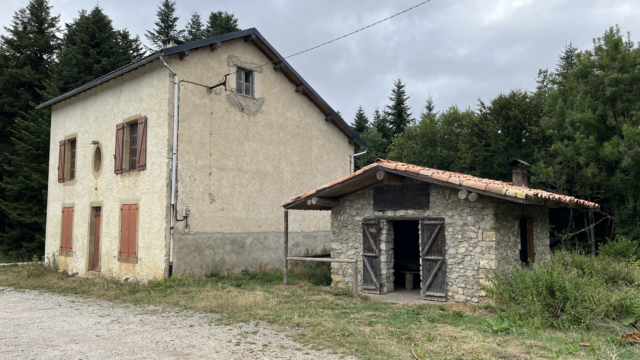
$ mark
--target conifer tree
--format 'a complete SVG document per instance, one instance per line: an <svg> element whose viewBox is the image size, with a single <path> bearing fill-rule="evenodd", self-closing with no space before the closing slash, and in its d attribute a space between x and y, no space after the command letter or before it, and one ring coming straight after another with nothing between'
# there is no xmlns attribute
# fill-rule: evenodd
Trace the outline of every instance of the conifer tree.
<svg viewBox="0 0 640 360"><path fill-rule="evenodd" d="M374 110L372 123L371 127L375 129L385 140L390 141L392 137L392 130L388 124L388 120L385 114L379 111L380 110L376 107Z"/></svg>
<svg viewBox="0 0 640 360"><path fill-rule="evenodd" d="M48 0L31 0L25 8L21 8L15 13L10 27L5 27L7 34L0 37L0 156L3 160L0 169L0 252L11 255L35 253L40 255L43 248L45 207L46 203L46 181L48 173L49 132L49 114L34 109L35 105L49 98L41 92L46 89L45 81L51 77L51 68L60 45L60 40L57 35L59 31L59 16L52 16ZM26 148L32 146L40 150L31 151ZM20 209L28 209L22 213ZM19 137L21 141L14 141Z"/></svg>
<svg viewBox="0 0 640 360"><path fill-rule="evenodd" d="M205 32L204 25L202 21L201 16L198 12L193 12L184 30L184 41L189 42L198 40L203 39L207 37Z"/></svg>
<svg viewBox="0 0 640 360"><path fill-rule="evenodd" d="M369 127L369 121L365 112L361 105L359 106L356 113L354 120L353 127L356 132L360 134L364 133Z"/></svg>
<svg viewBox="0 0 640 360"><path fill-rule="evenodd" d="M392 91L392 94L389 98L391 104L386 106L384 113L388 119L388 123L392 133L392 137L402 134L405 128L412 123L410 108L407 103L407 100L411 97L406 94L405 86L402 82L401 78L394 80L394 87Z"/></svg>
<svg viewBox="0 0 640 360"><path fill-rule="evenodd" d="M152 30L147 30L145 35L147 39L151 44L151 50L158 50L164 48L163 40L168 37L172 36L181 39L184 34L184 30L178 30L177 25L179 17L175 16L176 8L177 8L176 1L167 0L163 0L158 7L156 14L158 20L154 22L155 28Z"/></svg>
<svg viewBox="0 0 640 360"><path fill-rule="evenodd" d="M132 37L129 31L126 28L121 30L117 30L117 34L118 42L121 46L122 50L127 56L128 62L132 62L145 56L146 55L146 51L138 35Z"/></svg>
<svg viewBox="0 0 640 360"><path fill-rule="evenodd" d="M433 99L431 95L429 95L427 99L424 107L423 110L420 115L420 121L422 121L435 118L436 115L434 103Z"/></svg>
<svg viewBox="0 0 640 360"><path fill-rule="evenodd" d="M212 12L209 16L205 30L206 37L210 37L224 34L241 30L238 24L238 20L233 13L229 13L226 11L218 11L216 12Z"/></svg>
<svg viewBox="0 0 640 360"><path fill-rule="evenodd" d="M67 30L64 36L64 45L60 53L59 62L54 68L55 81L61 93L67 92L92 80L108 73L130 62L132 56L119 41L124 37L123 33L118 31L113 28L111 20L97 5L89 13L85 10L79 11L79 17L71 23L66 24Z"/></svg>

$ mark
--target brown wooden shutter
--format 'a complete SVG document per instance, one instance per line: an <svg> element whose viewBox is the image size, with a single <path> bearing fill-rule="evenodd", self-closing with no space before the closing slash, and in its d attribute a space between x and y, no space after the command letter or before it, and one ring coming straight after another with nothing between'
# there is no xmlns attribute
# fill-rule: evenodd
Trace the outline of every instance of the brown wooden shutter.
<svg viewBox="0 0 640 360"><path fill-rule="evenodd" d="M136 247L137 221L137 204L130 204L126 205L122 205L121 226L121 233L120 256L123 257L131 257L135 258L137 254Z"/></svg>
<svg viewBox="0 0 640 360"><path fill-rule="evenodd" d="M121 174L123 170L123 145L125 125L124 123L119 123L116 127L116 135L115 148L114 161L115 159L114 172L116 174Z"/></svg>
<svg viewBox="0 0 640 360"><path fill-rule="evenodd" d="M65 159L65 152L66 142L67 141L63 140L59 142L59 154L58 175L58 182L64 182Z"/></svg>
<svg viewBox="0 0 640 360"><path fill-rule="evenodd" d="M147 116L143 116L138 119L137 147L136 170L146 170L146 155L147 151L146 147L147 131Z"/></svg>
<svg viewBox="0 0 640 360"><path fill-rule="evenodd" d="M72 251L72 241L73 219L73 207L67 207L63 209L62 228L61 251Z"/></svg>
<svg viewBox="0 0 640 360"><path fill-rule="evenodd" d="M379 252L380 227L377 219L365 219L362 224L363 228L363 251L362 255L363 267L363 290L370 293L380 293L380 265Z"/></svg>
<svg viewBox="0 0 640 360"><path fill-rule="evenodd" d="M425 300L446 301L446 277L445 254L445 239L444 218L425 218L421 223L421 236L422 280L422 293Z"/></svg>
<svg viewBox="0 0 640 360"><path fill-rule="evenodd" d="M535 258L534 233L534 223L533 218L527 218L526 220L527 232L527 246L528 250L529 264L531 264L535 263Z"/></svg>

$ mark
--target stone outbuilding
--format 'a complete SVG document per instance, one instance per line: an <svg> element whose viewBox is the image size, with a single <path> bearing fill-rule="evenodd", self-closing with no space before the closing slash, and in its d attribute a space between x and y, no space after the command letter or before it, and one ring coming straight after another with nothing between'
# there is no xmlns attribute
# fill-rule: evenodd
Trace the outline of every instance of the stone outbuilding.
<svg viewBox="0 0 640 360"><path fill-rule="evenodd" d="M527 173L523 170L514 170L514 182L510 183L379 159L374 163L354 173L283 203L284 210L331 210L331 257L335 259L357 259L359 292L382 294L398 291L426 300L456 302L480 302L486 294L480 286L491 274L492 270L503 268L514 262L525 265L544 263L550 260L548 207L570 207L590 211L598 211L599 205L579 199L527 187ZM354 276L351 264L332 263L332 286L352 288Z"/></svg>

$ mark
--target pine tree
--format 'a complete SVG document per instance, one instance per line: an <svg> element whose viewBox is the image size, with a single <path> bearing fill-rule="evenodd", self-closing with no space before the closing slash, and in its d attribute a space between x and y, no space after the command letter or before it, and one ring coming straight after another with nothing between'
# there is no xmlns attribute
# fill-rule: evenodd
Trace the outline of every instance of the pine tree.
<svg viewBox="0 0 640 360"><path fill-rule="evenodd" d="M401 78L394 80L394 87L392 91L392 94L389 98L391 104L386 106L384 113L388 119L388 123L392 132L392 137L402 134L405 128L412 123L410 108L407 103L407 101L411 96L406 95L405 84L403 84Z"/></svg>
<svg viewBox="0 0 640 360"><path fill-rule="evenodd" d="M205 30L206 37L210 37L224 34L241 30L238 24L238 20L233 13L229 13L226 11L218 11L216 12L212 12L209 16Z"/></svg>
<svg viewBox="0 0 640 360"><path fill-rule="evenodd" d="M141 58L146 55L146 51L138 35L133 38L126 28L121 30L117 30L117 38L122 50L128 57L128 62L132 62Z"/></svg>
<svg viewBox="0 0 640 360"><path fill-rule="evenodd" d="M359 106L356 113L354 120L353 127L356 132L360 134L364 133L368 128L369 126L369 121L365 112L361 105Z"/></svg>
<svg viewBox="0 0 640 360"><path fill-rule="evenodd" d="M184 30L178 30L177 25L179 17L175 16L176 8L176 1L167 0L163 0L159 6L156 13L158 20L154 22L155 28L152 30L147 30L145 35L147 39L152 45L152 49L157 50L164 48L163 40L168 37L172 36L178 38L182 38L184 34Z"/></svg>
<svg viewBox="0 0 640 360"><path fill-rule="evenodd" d="M184 41L189 42L198 40L203 39L207 37L205 33L204 24L202 23L201 16L198 12L193 12L184 30Z"/></svg>
<svg viewBox="0 0 640 360"><path fill-rule="evenodd" d="M385 114L380 112L378 108L376 107L373 114L373 120L370 126L375 129L385 140L390 141L392 136L392 130L389 125L388 120Z"/></svg>
<svg viewBox="0 0 640 360"><path fill-rule="evenodd" d="M429 119L435 118L436 115L434 103L433 99L431 95L429 95L426 101L425 105L421 114L420 115L420 121L423 121Z"/></svg>
<svg viewBox="0 0 640 360"><path fill-rule="evenodd" d="M42 254L44 234L44 210L46 206L46 191L48 170L49 136L50 128L48 114L34 109L35 105L49 98L41 92L46 89L45 81L51 77L51 68L60 45L60 40L57 35L59 31L59 16L51 16L51 7L47 0L31 0L25 8L20 9L15 13L10 27L5 27L7 34L0 37L0 155L3 160L0 169L0 253L24 254L33 253ZM31 146L43 151L35 153L25 149ZM28 209L23 213L18 209Z"/></svg>
<svg viewBox="0 0 640 360"><path fill-rule="evenodd" d="M90 11L80 10L78 18L71 23L66 25L67 31L64 37L64 45L60 53L59 62L54 68L55 81L61 93L69 91L96 78L104 75L130 62L133 55L118 40L123 38L123 33L113 28L111 19L97 6Z"/></svg>

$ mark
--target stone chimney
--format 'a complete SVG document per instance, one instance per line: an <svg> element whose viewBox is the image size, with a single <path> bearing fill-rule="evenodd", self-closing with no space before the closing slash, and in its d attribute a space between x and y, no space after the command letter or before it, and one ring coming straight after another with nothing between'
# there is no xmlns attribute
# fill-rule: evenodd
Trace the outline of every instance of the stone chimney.
<svg viewBox="0 0 640 360"><path fill-rule="evenodd" d="M514 169L512 171L512 183L517 186L526 187L528 187L528 174L526 170Z"/></svg>
<svg viewBox="0 0 640 360"><path fill-rule="evenodd" d="M164 39L163 38L163 43L165 46L165 48L168 48L180 45L184 43L185 42L181 40L176 37L171 36Z"/></svg>

